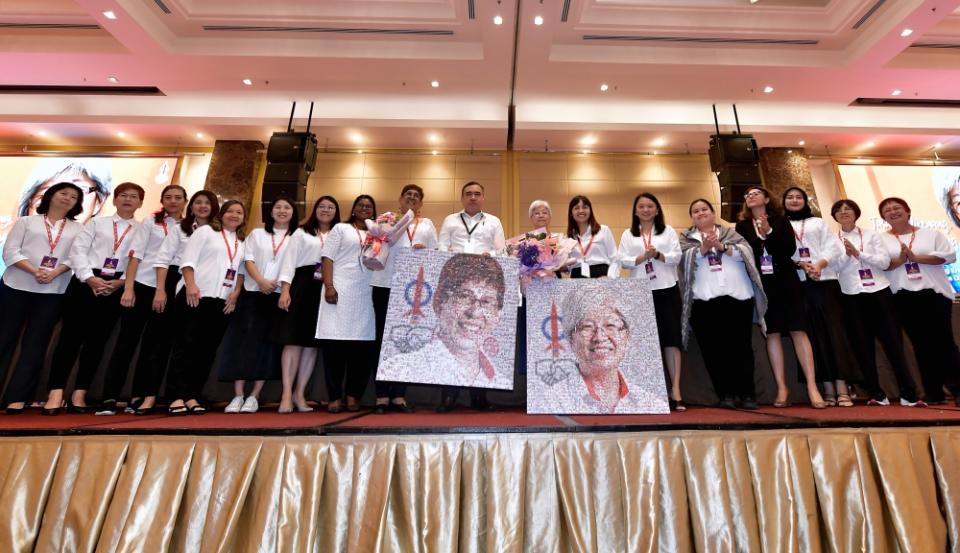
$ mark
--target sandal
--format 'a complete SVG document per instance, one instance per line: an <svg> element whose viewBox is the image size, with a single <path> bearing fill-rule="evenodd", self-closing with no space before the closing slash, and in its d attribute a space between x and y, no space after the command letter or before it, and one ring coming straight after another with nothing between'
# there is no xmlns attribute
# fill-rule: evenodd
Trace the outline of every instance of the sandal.
<svg viewBox="0 0 960 553"><path fill-rule="evenodd" d="M204 406L198 403L198 404L188 408L190 415L202 415L206 414L207 410Z"/></svg>
<svg viewBox="0 0 960 553"><path fill-rule="evenodd" d="M849 394L842 393L837 396L837 405L841 407L853 407L854 404Z"/></svg>
<svg viewBox="0 0 960 553"><path fill-rule="evenodd" d="M826 406L831 406L829 407L837 406L837 398L833 396L827 396L823 398L823 402L824 402Z"/></svg>
<svg viewBox="0 0 960 553"><path fill-rule="evenodd" d="M180 405L178 406L172 406L168 407L168 414L174 416L182 416L188 414L189 409L184 405Z"/></svg>

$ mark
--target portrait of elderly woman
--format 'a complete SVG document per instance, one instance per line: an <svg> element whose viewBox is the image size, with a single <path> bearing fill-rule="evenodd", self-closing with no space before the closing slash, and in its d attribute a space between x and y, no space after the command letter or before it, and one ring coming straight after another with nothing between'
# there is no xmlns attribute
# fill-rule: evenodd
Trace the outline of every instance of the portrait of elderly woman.
<svg viewBox="0 0 960 553"><path fill-rule="evenodd" d="M82 200L83 210L76 220L82 223L99 214L111 193L111 169L109 160L100 158L42 158L24 182L17 211L18 217L33 215L45 191L54 184L60 182L70 182L79 186L84 193Z"/></svg>
<svg viewBox="0 0 960 553"><path fill-rule="evenodd" d="M646 283L636 279L623 280L563 280L528 288L528 312L536 314L528 319L528 335L537 340L528 344L528 382L528 413L594 414L617 413L665 413L669 410L650 291L642 289Z"/></svg>
<svg viewBox="0 0 960 553"><path fill-rule="evenodd" d="M513 389L512 347L509 356L497 355L508 347L508 340L512 340L514 320L516 308L516 288L508 286L501 260L490 256L441 252L416 252L408 257L445 258L433 286L426 277L407 278L409 286L422 289L410 293L405 285L403 293L391 294L391 305L396 297L398 305L389 307L382 358L377 377L381 380L427 383L483 388ZM409 349L420 344L412 344L409 335L416 321L411 320L408 298L422 298L427 285L433 292L429 304L434 316L434 324L430 339L413 351L391 355L385 351L399 335L404 339L403 347ZM404 258L399 258L398 266L404 263Z"/></svg>
<svg viewBox="0 0 960 553"><path fill-rule="evenodd" d="M943 208L946 215L955 228L960 228L960 167L950 166L938 167L934 169L933 183L935 196Z"/></svg>

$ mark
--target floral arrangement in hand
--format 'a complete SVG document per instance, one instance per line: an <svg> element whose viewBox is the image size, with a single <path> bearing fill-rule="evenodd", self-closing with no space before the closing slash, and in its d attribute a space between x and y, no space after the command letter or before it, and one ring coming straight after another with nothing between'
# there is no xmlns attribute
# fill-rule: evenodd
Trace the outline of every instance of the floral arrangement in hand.
<svg viewBox="0 0 960 553"><path fill-rule="evenodd" d="M386 212L378 216L375 221L369 219L365 221L368 231L361 253L361 260L364 266L372 270L381 270L385 268L389 253L390 244L394 244L400 235L415 217L411 209L398 220L396 214L392 212Z"/></svg>
<svg viewBox="0 0 960 553"><path fill-rule="evenodd" d="M543 280L556 278L556 271L563 269L568 263L569 256L576 244L576 240L557 234L548 234L545 229L538 229L510 239L506 243L504 253L519 260L521 285L524 290L533 280Z"/></svg>

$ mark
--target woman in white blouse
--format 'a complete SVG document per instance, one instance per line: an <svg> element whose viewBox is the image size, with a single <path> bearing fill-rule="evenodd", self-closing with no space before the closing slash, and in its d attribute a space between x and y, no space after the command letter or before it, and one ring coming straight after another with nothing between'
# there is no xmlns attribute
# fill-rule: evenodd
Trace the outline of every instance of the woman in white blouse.
<svg viewBox="0 0 960 553"><path fill-rule="evenodd" d="M403 249L438 249L437 231L431 220L420 216L424 198L424 191L419 185L409 184L402 187L399 200L398 217L410 210L415 213L416 217L399 237L396 243L392 244L384 270L374 272L371 281L376 322L376 343L375 348L378 360L381 348L390 294L390 282L393 275L396 256ZM406 403L405 397L406 385L402 383L376 380L376 397L375 412L379 414L385 413L387 409L407 413L413 412L414 408Z"/></svg>
<svg viewBox="0 0 960 553"><path fill-rule="evenodd" d="M308 412L314 410L306 404L305 394L306 386L315 369L319 342L316 338L316 323L322 297L323 286L321 253L327 237L333 226L340 222L339 204L333 196L322 196L315 202L310 216L292 236L282 259L278 279L281 284L281 291L278 305L282 312L280 318L274 328L273 339L283 347L281 358L282 374L282 393L278 413L291 413L295 407L298 412Z"/></svg>
<svg viewBox="0 0 960 553"><path fill-rule="evenodd" d="M180 259L187 243L194 230L207 224L219 213L219 202L213 191L201 190L192 195L186 209L186 215L178 224L168 227L168 231L150 266L142 261L143 271L138 270L138 275L147 270L155 272L155 282L164 284L155 286L151 304L152 309L143 332L149 339L141 340L139 357L134 374L131 396L140 400L127 408L128 412L132 409L136 415L149 415L155 408L157 395L167 367L178 325L176 316L178 311L167 299L176 297L176 287L181 278L179 269ZM139 298L145 302L150 298Z"/></svg>
<svg viewBox="0 0 960 553"><path fill-rule="evenodd" d="M926 404L944 402L943 385L948 382L960 406L960 360L952 329L952 307L955 294L942 266L956 261L955 250L944 235L936 230L916 227L910 223L911 211L907 202L900 198L890 197L880 202L878 209L881 216L892 228L882 235L883 244L891 259L886 275L890 282L902 324L913 345L924 388Z"/></svg>
<svg viewBox="0 0 960 553"><path fill-rule="evenodd" d="M271 327L277 323L280 316L279 304L280 288L278 279L281 259L298 224L297 210L290 199L281 197L275 199L262 228L255 229L244 239L245 249L244 267L245 271L244 288L223 342L224 351L220 358L219 379L234 384L234 396L225 409L225 413L256 413L259 408L259 397L266 379L276 379L280 374L280 350L269 336ZM245 397L246 381L254 381L250 394Z"/></svg>
<svg viewBox="0 0 960 553"><path fill-rule="evenodd" d="M36 214L20 218L14 225L3 246L3 260L7 268L3 274L0 286L0 372L0 383L4 380L19 340L20 354L3 399L7 414L17 414L23 411L25 402L32 400L43 361L53 329L61 314L65 292L70 281L68 253L74 240L83 226L74 220L81 214L83 193L79 187L71 183L62 182L53 185L44 192Z"/></svg>
<svg viewBox="0 0 960 553"><path fill-rule="evenodd" d="M753 320L758 320L762 331L766 334L764 319L767 303L759 272L755 265L752 248L744 238L731 228L718 225L712 204L703 198L691 203L689 210L693 225L679 237L683 255L678 274L683 288L682 327L683 344L687 345L691 327L695 335L721 407L734 409L738 398L743 409L757 409L754 387L754 357L752 343Z"/></svg>
<svg viewBox="0 0 960 553"><path fill-rule="evenodd" d="M842 294L837 271L843 248L837 236L827 228L822 218L813 216L807 193L798 187L790 187L784 192L782 199L785 215L792 227L796 246L792 259L796 265L804 295L809 339L813 350L817 379L823 386L825 403L829 406L852 407L853 403L849 394L847 382L861 380L856 358L852 354L843 319Z"/></svg>
<svg viewBox="0 0 960 553"><path fill-rule="evenodd" d="M91 218L85 225L73 243L69 254L74 276L67 288L60 338L54 351L48 383L48 398L41 412L45 415L58 415L63 403L63 390L79 356L79 367L75 382L75 387L67 406L68 412L83 413L87 411L86 394L104 354L104 348L120 315L121 290L128 261L142 245L135 242L137 223L133 216L142 204L145 192L138 184L125 182L115 188L113 202L117 212L113 216Z"/></svg>
<svg viewBox="0 0 960 553"><path fill-rule="evenodd" d="M618 278L620 269L619 257L613 235L608 226L599 224L594 214L591 201L585 196L579 195L572 198L568 207L568 219L567 236L578 241L571 254L571 278L592 278L603 277Z"/></svg>
<svg viewBox="0 0 960 553"><path fill-rule="evenodd" d="M242 202L230 200L224 203L218 215L209 225L198 228L189 239L182 255L180 269L183 278L178 285L176 297L179 327L173 350L167 386L169 396L172 400L167 412L172 415L204 414L207 410L199 401L217 351L242 290L244 278L240 266L244 257L244 225L246 214Z"/></svg>
<svg viewBox="0 0 960 553"><path fill-rule="evenodd" d="M359 411L359 402L368 383L371 371L376 364L375 339L375 317L370 286L371 271L361 264L361 250L367 234L365 220L376 218L375 200L370 195L360 195L354 201L350 216L345 223L336 224L328 236L322 253L323 263L324 300L319 311L316 337L322 341L322 352L329 397L328 411L334 413L342 411L345 393L347 411Z"/></svg>
<svg viewBox="0 0 960 553"><path fill-rule="evenodd" d="M187 199L185 189L178 185L168 185L161 192L161 209L145 218L136 230L139 234L136 238L143 246L135 251L128 263L121 301L120 330L105 376L101 405L97 410L97 415L115 415L117 407L117 399L126 380L131 363L148 321L157 286L156 271L152 268L160 253L163 241L181 220ZM140 402L136 395L129 406L134 410ZM142 263L144 270L139 270Z"/></svg>
<svg viewBox="0 0 960 553"><path fill-rule="evenodd" d="M916 387L905 357L902 328L898 318L895 302L885 270L891 262L879 233L855 225L861 214L861 208L852 200L846 199L835 202L831 209L831 216L842 226L838 236L842 242L843 252L838 265L845 324L849 341L863 373L862 385L869 395L867 405L889 405L890 401L880 385L876 356L876 341L880 343L894 371L899 387L899 396L906 404L917 404Z"/></svg>
<svg viewBox="0 0 960 553"><path fill-rule="evenodd" d="M630 270L630 278L647 278L653 296L659 340L671 384L670 405L677 411L685 411L680 385L682 356L681 352L682 344L681 322L682 304L677 275L677 268L682 256L678 235L673 228L665 224L664 214L658 200L653 194L645 192L637 195L633 203L631 228L624 231L621 237L619 249L620 264Z"/></svg>

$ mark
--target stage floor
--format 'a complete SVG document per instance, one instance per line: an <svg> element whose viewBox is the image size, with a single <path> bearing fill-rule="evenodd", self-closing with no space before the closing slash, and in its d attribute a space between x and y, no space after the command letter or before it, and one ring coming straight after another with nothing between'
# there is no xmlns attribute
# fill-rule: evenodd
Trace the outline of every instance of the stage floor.
<svg viewBox="0 0 960 553"><path fill-rule="evenodd" d="M814 409L798 406L779 409L767 406L755 411L722 409L710 407L690 406L686 412L661 415L556 416L552 415L529 415L517 408L483 412L461 409L441 414L425 408L411 414L376 414L369 410L351 413L330 414L320 410L309 413L279 414L269 404L258 414L225 414L214 410L202 416L170 416L160 412L148 416L118 415L114 416L74 415L62 414L55 417L43 417L36 409L17 416L0 416L0 436L151 435L235 435L260 436L283 435L382 435L500 433L599 432L651 432L677 430L763 430L774 429L960 426L960 407L941 405L920 409L897 406Z"/></svg>

